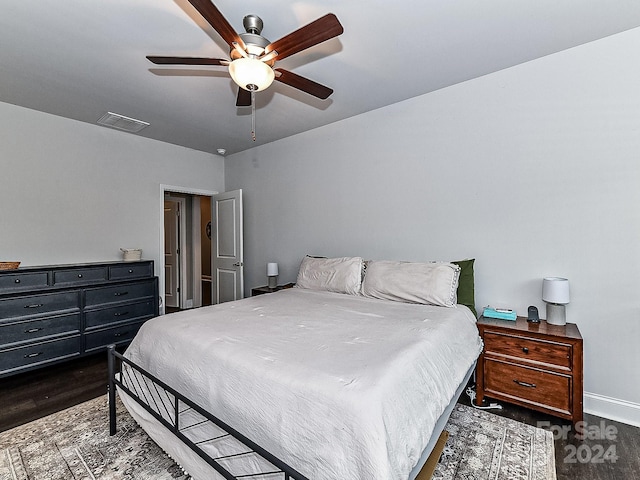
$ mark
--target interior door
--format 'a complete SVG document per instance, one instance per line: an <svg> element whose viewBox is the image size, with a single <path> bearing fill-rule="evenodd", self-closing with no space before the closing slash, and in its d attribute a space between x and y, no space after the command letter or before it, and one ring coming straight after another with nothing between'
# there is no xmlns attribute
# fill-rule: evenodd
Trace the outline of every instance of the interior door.
<svg viewBox="0 0 640 480"><path fill-rule="evenodd" d="M212 271L214 280L214 304L240 299L244 297L243 264L242 189L215 195L213 199L213 209L215 221L215 233L213 239Z"/></svg>
<svg viewBox="0 0 640 480"><path fill-rule="evenodd" d="M165 305L168 307L180 308L180 297L179 293L180 277L179 236L180 216L180 203L173 200L165 200L164 205L164 236L165 284Z"/></svg>

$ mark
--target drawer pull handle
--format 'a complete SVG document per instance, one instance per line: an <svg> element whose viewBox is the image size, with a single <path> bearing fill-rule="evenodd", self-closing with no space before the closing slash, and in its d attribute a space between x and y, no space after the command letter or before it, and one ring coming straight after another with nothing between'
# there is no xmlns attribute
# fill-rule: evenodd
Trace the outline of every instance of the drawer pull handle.
<svg viewBox="0 0 640 480"><path fill-rule="evenodd" d="M536 385L531 383L524 382L516 380L513 380L515 383L521 386L529 388L536 388Z"/></svg>
<svg viewBox="0 0 640 480"><path fill-rule="evenodd" d="M38 353L33 353L25 355L24 354L24 358L34 358L41 355L43 353L41 352L36 352Z"/></svg>
<svg viewBox="0 0 640 480"><path fill-rule="evenodd" d="M522 350L524 353L529 353L529 349L527 347L523 347Z"/></svg>
<svg viewBox="0 0 640 480"><path fill-rule="evenodd" d="M30 328L32 329L25 330L24 334L25 333L35 333L42 330L42 328Z"/></svg>
<svg viewBox="0 0 640 480"><path fill-rule="evenodd" d="M130 332L126 331L124 332L118 332L114 333L114 337L116 337L116 338L124 336L128 334Z"/></svg>
<svg viewBox="0 0 640 480"><path fill-rule="evenodd" d="M132 271L134 270L130 269L129 268L128 273L132 274L134 272Z"/></svg>
<svg viewBox="0 0 640 480"><path fill-rule="evenodd" d="M123 296L128 295L129 292L127 291L123 291L125 292L117 292L113 295L116 296Z"/></svg>
<svg viewBox="0 0 640 480"><path fill-rule="evenodd" d="M21 283L21 280L20 279L16 279L15 282L17 284Z"/></svg>
<svg viewBox="0 0 640 480"><path fill-rule="evenodd" d="M79 278L83 278L83 275L82 274L78 274L77 277Z"/></svg>
<svg viewBox="0 0 640 480"><path fill-rule="evenodd" d="M114 313L114 316L118 317L127 315L130 313L127 311L123 312L118 312Z"/></svg>
<svg viewBox="0 0 640 480"><path fill-rule="evenodd" d="M44 306L44 304L32 304L30 305L25 305L24 309L25 308L39 308Z"/></svg>

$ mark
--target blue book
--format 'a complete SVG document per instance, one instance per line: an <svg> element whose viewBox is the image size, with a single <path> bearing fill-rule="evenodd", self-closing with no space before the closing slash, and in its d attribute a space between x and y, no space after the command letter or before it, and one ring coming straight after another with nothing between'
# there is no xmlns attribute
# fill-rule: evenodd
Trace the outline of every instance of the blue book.
<svg viewBox="0 0 640 480"><path fill-rule="evenodd" d="M489 307L485 307L483 311L483 316L489 318L493 318L507 320L516 320L517 316L516 310L504 309L497 309Z"/></svg>

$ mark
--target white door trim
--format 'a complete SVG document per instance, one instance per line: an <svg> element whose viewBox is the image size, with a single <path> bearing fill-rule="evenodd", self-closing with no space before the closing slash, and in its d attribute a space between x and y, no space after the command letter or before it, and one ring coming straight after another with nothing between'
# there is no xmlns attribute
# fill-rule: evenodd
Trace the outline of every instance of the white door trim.
<svg viewBox="0 0 640 480"><path fill-rule="evenodd" d="M179 214L178 219L179 224L177 245L179 251L178 255L179 263L179 276L178 274L179 283L178 306L182 309L187 308L187 284L188 280L185 272L189 271L187 264L187 257L186 253L187 249L187 243L186 220L187 213L186 208L186 197L174 196L170 194L165 196L165 200L175 202L179 205L178 210Z"/></svg>
<svg viewBox="0 0 640 480"><path fill-rule="evenodd" d="M180 227L180 211L184 205L184 197L176 199L166 194L164 203L165 205L164 228L165 236L164 250L165 280L164 290L165 298L165 305L178 308L182 305L180 295L181 289L180 277L181 269L181 258L179 251L181 242ZM171 268L167 268L167 261L171 259ZM167 246L167 240L174 244ZM167 304L172 300L172 305ZM171 298L167 297L171 294Z"/></svg>
<svg viewBox="0 0 640 480"><path fill-rule="evenodd" d="M160 313L162 316L165 312L165 301L164 294L165 276L164 272L165 268L164 255L164 206L165 192L207 196L213 196L219 193L219 191L205 190L188 187L163 184L160 184L158 204L159 204L158 213L158 233L160 258L157 259L155 268L156 274L159 278L160 289Z"/></svg>

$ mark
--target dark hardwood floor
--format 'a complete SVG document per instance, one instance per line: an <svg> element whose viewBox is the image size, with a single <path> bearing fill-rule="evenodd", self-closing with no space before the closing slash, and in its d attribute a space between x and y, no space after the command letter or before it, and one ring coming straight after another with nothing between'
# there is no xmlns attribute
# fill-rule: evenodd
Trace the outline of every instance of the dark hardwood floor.
<svg viewBox="0 0 640 480"><path fill-rule="evenodd" d="M582 431L589 434L583 439L576 438L576 431L570 431L569 422L523 408L503 403L503 410L490 410L490 412L532 425L544 427L556 433L555 446L557 480L577 479L584 480L631 480L640 479L640 428L587 414L584 419L588 427ZM105 394L107 390L107 370L106 353L72 361L0 380L0 432ZM470 405L469 397L464 393L459 402Z"/></svg>
<svg viewBox="0 0 640 480"><path fill-rule="evenodd" d="M106 393L108 380L107 361L107 352L82 358L28 372L0 379L0 432L31 421L97 397Z"/></svg>

